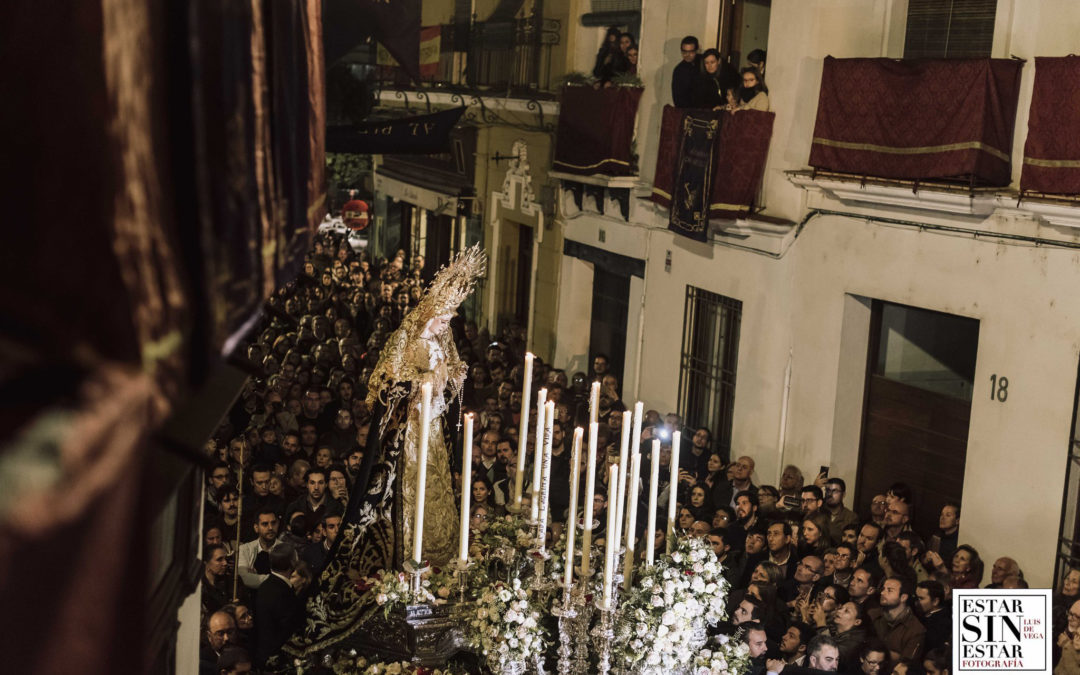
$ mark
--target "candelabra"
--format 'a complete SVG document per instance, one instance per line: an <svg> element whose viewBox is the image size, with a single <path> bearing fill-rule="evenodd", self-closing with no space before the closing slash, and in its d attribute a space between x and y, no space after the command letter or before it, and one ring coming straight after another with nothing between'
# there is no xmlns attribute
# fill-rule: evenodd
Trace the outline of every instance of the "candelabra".
<svg viewBox="0 0 1080 675"><path fill-rule="evenodd" d="M415 602L419 600L422 586L422 576L431 569L422 562L419 562L406 560L403 565L404 571L410 575L410 591Z"/></svg>
<svg viewBox="0 0 1080 675"><path fill-rule="evenodd" d="M572 643L571 631L577 617L577 613L572 601L572 588L561 584L563 589L561 601L554 602L552 613L558 618L559 646L557 652L559 658L557 664L557 672L561 675L567 675L572 672L572 658L574 654Z"/></svg>
<svg viewBox="0 0 1080 675"><path fill-rule="evenodd" d="M588 629L591 622L593 606L588 602L588 588L590 583L591 571L589 575L581 575L571 594L571 602L577 617L570 622L575 646L572 672L578 675L586 675L589 671L589 643Z"/></svg>
<svg viewBox="0 0 1080 675"><path fill-rule="evenodd" d="M456 559L450 564L454 574L454 579L457 584L459 592L459 602L464 604L467 586L468 572L473 564L471 560L466 560Z"/></svg>
<svg viewBox="0 0 1080 675"><path fill-rule="evenodd" d="M530 580L530 589L537 593L545 593L554 589L558 585L546 572L546 566L547 562L551 557L551 553L547 551L542 542L538 541L535 547L529 550L528 553L533 562L533 574Z"/></svg>
<svg viewBox="0 0 1080 675"><path fill-rule="evenodd" d="M593 642L597 652L598 668L597 672L602 675L606 675L610 672L611 646L614 637L613 622L613 605L605 606L601 598L597 598L595 606L599 613L599 622L592 632Z"/></svg>

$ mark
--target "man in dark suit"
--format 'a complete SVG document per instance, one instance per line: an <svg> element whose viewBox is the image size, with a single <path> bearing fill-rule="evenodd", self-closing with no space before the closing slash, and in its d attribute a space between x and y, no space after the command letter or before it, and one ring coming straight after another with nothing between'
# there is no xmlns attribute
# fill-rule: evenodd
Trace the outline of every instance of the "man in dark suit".
<svg viewBox="0 0 1080 675"><path fill-rule="evenodd" d="M269 657L275 654L293 632L298 621L302 616L302 607L289 581L289 577L295 567L296 561L296 554L293 548L283 544L270 552L271 574L257 590L255 604L255 634L254 657L257 664L263 665Z"/></svg>
<svg viewBox="0 0 1080 675"><path fill-rule="evenodd" d="M680 46L681 54L681 61L674 68L672 78L672 97L674 106L680 108L691 107L693 102L693 88L699 72L698 63L698 56L699 42L695 36L687 36L682 39Z"/></svg>

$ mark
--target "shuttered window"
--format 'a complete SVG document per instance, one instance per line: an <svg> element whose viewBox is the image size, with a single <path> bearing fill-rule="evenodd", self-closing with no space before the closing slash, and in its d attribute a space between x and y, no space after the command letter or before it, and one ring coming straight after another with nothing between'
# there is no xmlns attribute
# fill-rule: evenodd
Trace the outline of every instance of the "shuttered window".
<svg viewBox="0 0 1080 675"><path fill-rule="evenodd" d="M997 0L909 0L904 53L904 58L988 58L991 54Z"/></svg>

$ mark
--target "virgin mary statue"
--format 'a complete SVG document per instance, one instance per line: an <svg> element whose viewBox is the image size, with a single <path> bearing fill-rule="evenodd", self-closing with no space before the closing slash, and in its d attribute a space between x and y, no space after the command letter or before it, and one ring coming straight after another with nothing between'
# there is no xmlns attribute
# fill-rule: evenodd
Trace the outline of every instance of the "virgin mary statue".
<svg viewBox="0 0 1080 675"><path fill-rule="evenodd" d="M450 459L444 437L442 416L460 396L468 367L459 357L449 329L449 322L460 304L468 295L476 278L483 273L486 258L477 246L456 257L452 264L440 271L423 297L388 340L368 384L368 403L375 409L385 409L378 428L384 450L395 449L400 457L394 504L395 541L395 568L406 560L425 561L441 567L454 557L459 524L450 474ZM422 554L412 551L419 447L421 434L421 387L430 382L432 392Z"/></svg>
<svg viewBox="0 0 1080 675"><path fill-rule="evenodd" d="M400 570L405 561L420 558L433 565L443 565L453 558L459 525L450 475L449 454L444 436L442 416L460 396L467 368L457 352L447 324L485 270L487 256L476 246L462 252L436 275L423 297L386 342L368 385L368 402L378 423L378 433L370 435L363 462L351 490L344 519L330 551L328 561L306 603L306 624L287 641L270 665L270 670L286 670L297 659L306 661L329 647L345 642L373 616L378 608L363 580L381 570ZM421 386L431 382L432 392L422 555L418 556L411 549L421 425Z"/></svg>

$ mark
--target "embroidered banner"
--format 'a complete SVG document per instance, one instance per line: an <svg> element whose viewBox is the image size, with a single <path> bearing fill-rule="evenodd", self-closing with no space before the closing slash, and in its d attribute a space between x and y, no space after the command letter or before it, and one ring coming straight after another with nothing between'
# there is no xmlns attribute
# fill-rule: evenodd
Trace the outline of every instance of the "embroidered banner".
<svg viewBox="0 0 1080 675"><path fill-rule="evenodd" d="M951 59L900 61L884 58L837 59L825 57L818 111L809 164L818 169L898 179L937 179L960 178L988 185L1008 185L1011 179L1010 160L1022 61L1009 59Z"/></svg>
<svg viewBox="0 0 1080 675"><path fill-rule="evenodd" d="M671 197L669 229L699 241L705 241L707 237L709 194L712 185L712 176L714 168L714 153L722 122L723 111L694 111L687 112L682 119L674 189Z"/></svg>
<svg viewBox="0 0 1080 675"><path fill-rule="evenodd" d="M750 212L757 197L764 172L775 114L761 111L740 111L735 114L720 115L720 132L715 141L714 162L708 206L708 217L712 219L730 219L744 217ZM671 207L681 145L679 141L684 115L695 112L670 106L664 108L661 124L661 141L658 151L651 200L664 207ZM709 114L704 111L695 111L700 115Z"/></svg>
<svg viewBox="0 0 1080 675"><path fill-rule="evenodd" d="M1080 126L1080 56L1035 57L1036 69L1020 185L1021 190L1057 194L1080 194L1080 136L1075 132Z"/></svg>
<svg viewBox="0 0 1080 675"><path fill-rule="evenodd" d="M632 162L631 151L637 110L643 89L632 87L615 87L596 89L586 86L565 86L562 91L553 164L555 170L574 174L633 175L637 171Z"/></svg>

